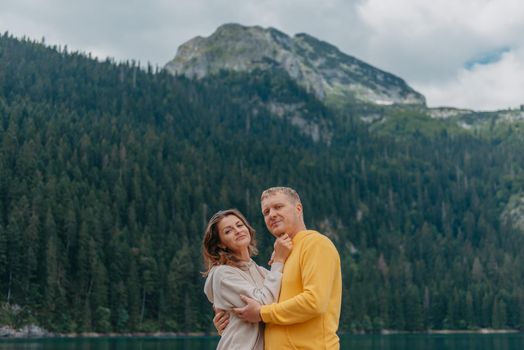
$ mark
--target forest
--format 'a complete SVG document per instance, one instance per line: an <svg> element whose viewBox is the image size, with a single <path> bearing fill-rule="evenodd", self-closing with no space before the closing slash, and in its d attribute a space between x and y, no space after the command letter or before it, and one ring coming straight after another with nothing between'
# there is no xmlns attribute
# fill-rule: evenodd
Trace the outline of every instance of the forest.
<svg viewBox="0 0 524 350"><path fill-rule="evenodd" d="M359 118L370 106L352 105L335 111L293 83L283 72L226 73L197 81L171 75L159 68L130 61L101 60L82 53L3 33L0 40L0 323L16 327L34 323L54 332L213 332L211 305L203 294L201 243L205 223L217 209L240 208L256 229L260 253L254 260L264 265L271 252L272 238L264 226L259 206L260 193L267 187L281 185L294 187L302 197L307 226L328 235L338 248L343 264L343 299L340 332L377 332L384 329L414 331L434 329L524 328L524 234L502 215L509 201L524 190L524 135L518 129L482 135L439 128L407 130L390 129L376 132ZM273 105L300 105L301 119L318 124L327 136L315 139L269 107Z"/></svg>

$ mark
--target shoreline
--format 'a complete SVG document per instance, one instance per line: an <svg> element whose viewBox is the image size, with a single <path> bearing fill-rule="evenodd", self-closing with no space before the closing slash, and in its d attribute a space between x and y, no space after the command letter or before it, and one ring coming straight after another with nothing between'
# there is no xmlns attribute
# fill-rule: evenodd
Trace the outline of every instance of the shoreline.
<svg viewBox="0 0 524 350"><path fill-rule="evenodd" d="M41 327L34 325L27 325L17 329L7 325L0 325L0 339L7 339L52 338L97 338L106 337L110 338L125 337L178 337L182 338L187 337L194 337L217 336L217 333L195 332L129 332L119 333L115 332L103 333L92 332L70 333L57 333L49 331Z"/></svg>
<svg viewBox="0 0 524 350"><path fill-rule="evenodd" d="M484 329L474 330L434 330L428 331L428 333L433 334L487 334L498 334L517 333L521 333L521 331L517 329L487 329L482 328Z"/></svg>
<svg viewBox="0 0 524 350"><path fill-rule="evenodd" d="M459 330L446 329L438 330L429 330L414 332L405 331L389 330L382 330L377 334L383 335L406 334L426 334L430 335L437 334L445 335L462 334L501 334L520 333L524 333L517 329L499 329L483 328L478 329L470 330L467 329ZM361 334L366 334L365 332Z"/></svg>
<svg viewBox="0 0 524 350"><path fill-rule="evenodd" d="M0 339L56 338L100 338L105 337L109 338L126 337L130 338L135 337L176 337L180 338L207 337L219 336L216 332L150 332L134 332L118 333L114 332L106 333L87 332L77 333L56 333L50 332L36 325L31 325L25 326L19 329L15 329L3 324L0 328ZM415 332L385 329L375 333L366 333L362 332L354 333L340 333L338 334L361 335L398 335L415 334L438 335L473 334L487 335L496 334L524 333L517 329L500 329L482 328L473 330L452 330L448 329L438 330L428 330Z"/></svg>

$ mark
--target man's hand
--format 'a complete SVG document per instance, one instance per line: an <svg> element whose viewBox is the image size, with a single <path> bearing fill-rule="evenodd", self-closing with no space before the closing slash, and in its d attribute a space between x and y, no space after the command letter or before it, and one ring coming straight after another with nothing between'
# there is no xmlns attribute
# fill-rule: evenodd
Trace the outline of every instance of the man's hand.
<svg viewBox="0 0 524 350"><path fill-rule="evenodd" d="M241 308L234 308L233 311L240 319L246 322L253 323L257 323L261 321L260 312L261 305L255 300L244 295L240 295L240 298L247 304Z"/></svg>
<svg viewBox="0 0 524 350"><path fill-rule="evenodd" d="M229 313L224 310L217 308L215 308L215 316L213 319L213 323L216 329L217 329L218 335L222 335L223 332L229 323Z"/></svg>

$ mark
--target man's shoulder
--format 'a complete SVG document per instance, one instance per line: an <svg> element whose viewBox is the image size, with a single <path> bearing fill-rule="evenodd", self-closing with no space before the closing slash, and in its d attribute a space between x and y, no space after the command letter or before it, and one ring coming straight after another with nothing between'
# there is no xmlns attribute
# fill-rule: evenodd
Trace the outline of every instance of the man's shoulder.
<svg viewBox="0 0 524 350"><path fill-rule="evenodd" d="M308 256L306 260L311 261L316 261L329 260L334 259L340 262L340 255L335 245L330 238L323 234L317 231L313 230L309 230L304 237L301 252L304 256Z"/></svg>
<svg viewBox="0 0 524 350"><path fill-rule="evenodd" d="M315 245L319 244L323 246L326 245L330 246L336 249L334 244L331 239L327 236L315 230L307 230L305 235L304 238L304 243L307 245Z"/></svg>
<svg viewBox="0 0 524 350"><path fill-rule="evenodd" d="M332 242L330 238L324 234L318 231L314 230L307 230L305 235L304 238L305 240L314 241L325 241Z"/></svg>

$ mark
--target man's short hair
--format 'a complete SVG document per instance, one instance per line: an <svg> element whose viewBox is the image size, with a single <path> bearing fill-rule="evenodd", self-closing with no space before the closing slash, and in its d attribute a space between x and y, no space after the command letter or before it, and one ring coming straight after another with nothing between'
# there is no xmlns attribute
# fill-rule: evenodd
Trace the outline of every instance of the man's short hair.
<svg viewBox="0 0 524 350"><path fill-rule="evenodd" d="M299 196L297 192L293 189L289 187L271 187L262 192L261 199L261 201L270 196L274 195L278 193L282 193L286 195L290 198L296 203L301 203L300 197Z"/></svg>

